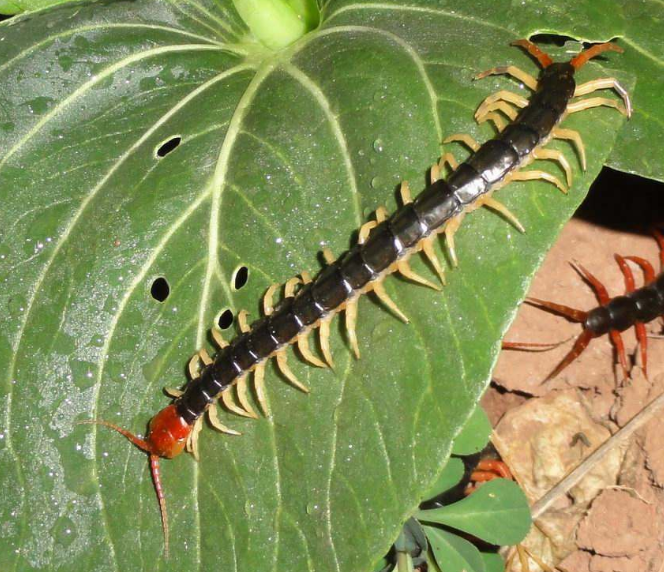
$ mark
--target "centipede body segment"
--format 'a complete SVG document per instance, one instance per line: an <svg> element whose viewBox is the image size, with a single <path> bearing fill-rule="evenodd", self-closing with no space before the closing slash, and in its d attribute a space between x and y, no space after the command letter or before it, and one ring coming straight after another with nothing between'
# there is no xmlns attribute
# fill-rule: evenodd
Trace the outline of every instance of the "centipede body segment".
<svg viewBox="0 0 664 572"><path fill-rule="evenodd" d="M609 106L629 117L631 110L629 96L614 78L603 78L577 86L573 75L589 58L606 51L623 51L614 44L595 45L566 63L555 63L535 45L525 39L513 43L523 48L538 61L543 70L537 79L514 66L496 67L479 74L477 78L500 74L510 75L535 91L529 100L505 90L488 97L480 105L475 116L478 122L492 121L499 133L481 145L468 135L455 133L444 141L466 145L473 153L460 165L449 151L431 170L431 183L413 200L407 182L401 186L402 206L389 216L384 207L377 210L375 218L359 228L359 243L338 258L325 251L326 266L313 280L306 272L286 282L283 299L274 305L272 299L279 286L272 285L264 297L264 316L248 325L245 313L239 320L241 333L228 344L213 330L219 349L213 359L202 350L193 358L190 366L191 380L182 392L169 390L175 400L152 419L147 436L141 439L113 424L98 422L117 430L150 456L152 475L161 508L166 552L169 548L165 503L159 474L158 457L172 458L186 449L197 456L197 438L205 412L214 428L224 432L238 434L220 423L214 403L218 398L227 409L244 416L258 417L246 394L251 375L260 408L267 415L269 410L264 384L266 362L273 357L286 379L302 392L310 391L294 375L287 362L287 348L295 344L304 358L315 367L334 366L329 341L331 320L344 310L349 345L358 359L362 351L355 328L358 317L358 301L364 294L373 293L391 313L407 322L407 318L388 295L383 284L385 277L397 272L413 283L436 289L441 287L414 272L409 265L410 257L420 252L427 258L444 285L444 269L433 247L438 235L444 234L454 265L457 260L453 237L466 214L482 206L496 210L522 231L523 226L507 208L493 197L494 192L512 181L546 180L566 193L572 179L570 164L561 152L543 148L552 139L567 139L575 145L581 165L585 169L585 148L578 132L557 126L568 115L591 107ZM523 169L535 160L555 161L564 172L566 183L545 171ZM597 97L572 101L576 97L600 89L614 89L623 101ZM314 355L309 344L309 335L318 331L321 356ZM440 177L448 168L452 170L446 178Z"/></svg>

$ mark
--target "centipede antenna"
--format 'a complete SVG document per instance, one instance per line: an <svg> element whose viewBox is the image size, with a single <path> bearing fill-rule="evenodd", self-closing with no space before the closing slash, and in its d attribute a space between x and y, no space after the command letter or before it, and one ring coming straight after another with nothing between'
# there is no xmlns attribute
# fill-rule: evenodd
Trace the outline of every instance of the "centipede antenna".
<svg viewBox="0 0 664 572"><path fill-rule="evenodd" d="M513 350L537 352L543 352L552 350L568 342L571 338L571 336L560 341L547 343L529 342L516 342L502 341L501 348L505 350Z"/></svg>
<svg viewBox="0 0 664 572"><path fill-rule="evenodd" d="M102 420L82 420L77 422L77 424L92 424L105 426L114 430L122 435L144 452L151 453L151 449L146 441L138 437L134 434L110 422Z"/></svg>
<svg viewBox="0 0 664 572"><path fill-rule="evenodd" d="M159 462L159 457L154 454L150 454L150 466L153 483L156 491L159 504L164 538L164 548L165 556L168 560L169 554L169 531L165 497L161 481Z"/></svg>
<svg viewBox="0 0 664 572"><path fill-rule="evenodd" d="M512 42L510 45L517 46L522 48L533 57L536 59L542 68L546 68L553 63L552 58L532 42L526 39L520 39Z"/></svg>
<svg viewBox="0 0 664 572"><path fill-rule="evenodd" d="M611 51L621 53L625 52L621 47L614 43L609 42L609 43L596 44L585 50L570 60L570 64L577 70L587 63L591 59L604 52Z"/></svg>

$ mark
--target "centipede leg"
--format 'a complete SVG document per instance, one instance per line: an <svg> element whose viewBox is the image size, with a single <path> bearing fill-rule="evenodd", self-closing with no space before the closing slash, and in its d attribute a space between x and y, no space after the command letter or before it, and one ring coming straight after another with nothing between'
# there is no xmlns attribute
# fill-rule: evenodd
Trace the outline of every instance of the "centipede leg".
<svg viewBox="0 0 664 572"><path fill-rule="evenodd" d="M309 333L307 333L298 335L297 340L298 349L306 361L317 367L325 368L327 365L312 353L309 344Z"/></svg>
<svg viewBox="0 0 664 572"><path fill-rule="evenodd" d="M653 235L657 242L659 246L660 250L660 271L664 271L664 236L659 230L655 229L653 231Z"/></svg>
<svg viewBox="0 0 664 572"><path fill-rule="evenodd" d="M358 244L364 244L368 238L371 231L373 229L377 226L377 221L369 221L361 226L358 235Z"/></svg>
<svg viewBox="0 0 664 572"><path fill-rule="evenodd" d="M412 203L412 198L409 185L407 181L403 181L400 186L399 191L402 205L406 205Z"/></svg>
<svg viewBox="0 0 664 572"><path fill-rule="evenodd" d="M527 181L540 179L546 181L555 185L563 194L567 194L568 190L558 178L545 171L539 170L530 170L528 171L519 171L512 174L510 179L513 181Z"/></svg>
<svg viewBox="0 0 664 572"><path fill-rule="evenodd" d="M531 297L527 297L525 302L531 305L550 311L550 312L564 317L573 322L582 323L586 320L588 313L584 311L580 310L564 305Z"/></svg>
<svg viewBox="0 0 664 572"><path fill-rule="evenodd" d="M572 183L572 170L570 165L565 156L560 151L552 149L545 149L541 148L536 150L532 153L534 158L540 160L549 160L557 162L565 173L568 187L571 187Z"/></svg>
<svg viewBox="0 0 664 572"><path fill-rule="evenodd" d="M584 330L580 336L576 340L573 347L570 351L549 375L543 381L547 381L557 376L583 352L593 338L593 333L589 330Z"/></svg>
<svg viewBox="0 0 664 572"><path fill-rule="evenodd" d="M452 172L458 168L458 162L452 153L447 152L443 155L438 164L440 169L444 169L446 165L450 167L449 168Z"/></svg>
<svg viewBox="0 0 664 572"><path fill-rule="evenodd" d="M448 223L446 224L443 232L444 234L453 268L458 266L458 258L456 254L454 236L461 224L463 217L460 215L450 219ZM433 254L433 250L431 246L431 250Z"/></svg>
<svg viewBox="0 0 664 572"><path fill-rule="evenodd" d="M642 269L644 277L644 284L649 284L655 280L656 276L654 268L651 263L647 260L643 258L635 256L626 256L625 259L631 261L635 263Z"/></svg>
<svg viewBox="0 0 664 572"><path fill-rule="evenodd" d="M632 111L631 101L628 93L624 87L619 82L616 78L608 77L610 78L599 78L582 84L577 86L574 93L574 97L588 94L601 89L612 89L622 98L626 111L627 117L631 117Z"/></svg>
<svg viewBox="0 0 664 572"><path fill-rule="evenodd" d="M265 316L268 316L272 314L274 310L274 301L273 303L274 294L279 287L279 284L274 283L267 290L263 298L263 311Z"/></svg>
<svg viewBox="0 0 664 572"><path fill-rule="evenodd" d="M219 398L224 406L231 412L237 415L244 417L251 418L256 418L247 411L241 407L237 405L233 399L233 388L231 387L222 391Z"/></svg>
<svg viewBox="0 0 664 572"><path fill-rule="evenodd" d="M440 286L436 285L430 281L414 272L410 266L409 262L406 260L402 260L397 263L397 269L400 274L409 280L414 282L428 287L437 291L443 290Z"/></svg>
<svg viewBox="0 0 664 572"><path fill-rule="evenodd" d="M521 108L528 106L528 100L522 96L506 90L501 90L486 97L479 106L475 114L475 120L486 111L490 105L497 102L504 101Z"/></svg>
<svg viewBox="0 0 664 572"><path fill-rule="evenodd" d="M383 284L380 282L375 282L373 285L373 290L381 302L386 306L405 323L409 323L408 319L389 296L386 291Z"/></svg>
<svg viewBox="0 0 664 572"><path fill-rule="evenodd" d="M480 146L473 137L468 134L457 133L449 136L442 142L446 144L452 142L459 142L465 145L469 148L474 152L478 150Z"/></svg>
<svg viewBox="0 0 664 572"><path fill-rule="evenodd" d="M322 352L324 357L330 368L334 368L334 365L330 347L330 323L333 316L330 316L321 320L319 328L319 339Z"/></svg>
<svg viewBox="0 0 664 572"><path fill-rule="evenodd" d="M624 276L626 293L628 294L635 291L635 283L634 276L626 261L628 259L637 263L643 270L646 284L649 283L649 278L654 279L654 270L648 261L638 257L623 257L617 254L614 256ZM641 322L636 322L634 326L637 340L639 346L641 359L641 367L645 378L648 379L647 372L647 335L645 325ZM641 263L646 263L642 267ZM637 258L638 262L633 259Z"/></svg>
<svg viewBox="0 0 664 572"><path fill-rule="evenodd" d="M583 171L585 171L587 167L586 160L585 147L579 133L574 130L555 127L552 131L552 137L556 139L568 140L571 141L575 148L579 157L580 163Z"/></svg>
<svg viewBox="0 0 664 572"><path fill-rule="evenodd" d="M507 219L516 228L521 232L524 233L525 229L515 215L502 203L492 197L486 196L482 201L482 205L493 210L497 212Z"/></svg>
<svg viewBox="0 0 664 572"><path fill-rule="evenodd" d="M481 117L491 112L499 111L508 117L511 121L515 120L517 116L517 112L508 102L504 101L500 101L489 104L480 112L479 108L475 115L475 119L479 122Z"/></svg>
<svg viewBox="0 0 664 572"><path fill-rule="evenodd" d="M238 314L237 318L239 327L241 332L246 333L250 331L250 328L248 322L248 312L245 310L241 310Z"/></svg>
<svg viewBox="0 0 664 572"><path fill-rule="evenodd" d="M207 410L208 419L213 428L218 431L223 433L237 436L241 435L241 433L228 427L222 423L219 419L216 407L213 403Z"/></svg>
<svg viewBox="0 0 664 572"><path fill-rule="evenodd" d="M221 349L225 348L228 344L224 339L222 336L221 332L214 327L210 330L210 331L214 341L219 348Z"/></svg>
<svg viewBox="0 0 664 572"><path fill-rule="evenodd" d="M506 123L503 119L498 113L493 111L485 113L481 116L477 118L477 123L481 124L487 121L491 121L496 129L499 133L503 131L506 126Z"/></svg>
<svg viewBox="0 0 664 572"><path fill-rule="evenodd" d="M479 80L491 75L508 75L518 80L532 90L535 91L538 83L536 79L531 75L517 67L512 65L505 66L498 66L481 72L474 77L475 80Z"/></svg>
<svg viewBox="0 0 664 572"><path fill-rule="evenodd" d="M236 384L236 388L238 400L241 407L247 412L249 417L256 419L258 419L258 415L253 408L250 403L248 396L248 392L247 375L242 375L244 376L239 377Z"/></svg>
<svg viewBox="0 0 664 572"><path fill-rule="evenodd" d="M566 113L570 114L592 108L603 106L614 108L627 117L629 117L628 112L623 103L606 98L595 97L577 101L568 105Z"/></svg>
<svg viewBox="0 0 664 572"><path fill-rule="evenodd" d="M265 416L269 418L271 415L265 389L265 363L261 363L254 369L254 386L256 393L257 400Z"/></svg>
<svg viewBox="0 0 664 572"><path fill-rule="evenodd" d="M360 359L360 352L357 337L356 326L358 299L356 298L347 302L345 310L345 322L350 344L357 359Z"/></svg>
<svg viewBox="0 0 664 572"><path fill-rule="evenodd" d="M445 285L446 281L443 269L441 264L434 250L432 242L430 239L425 239L422 243L422 250L429 261L438 275L443 285Z"/></svg>
<svg viewBox="0 0 664 572"><path fill-rule="evenodd" d="M291 384L305 393L309 393L309 389L305 385L301 383L293 373L287 363L287 355L285 349L281 349L276 355L277 366L281 372L287 379Z"/></svg>
<svg viewBox="0 0 664 572"><path fill-rule="evenodd" d="M583 266L577 263L573 263L572 266L591 286L594 290L600 304L604 305L609 304L610 298L605 286L591 273Z"/></svg>
<svg viewBox="0 0 664 572"><path fill-rule="evenodd" d="M629 374L625 348L624 343L620 334L617 330L612 330L608 333L614 345L618 356L620 365L625 379L629 378Z"/></svg>
<svg viewBox="0 0 664 572"><path fill-rule="evenodd" d="M199 454L198 441L199 434L202 428L203 421L203 417L199 417L194 424L190 433L187 439L186 446L186 451L192 454L197 462L200 460Z"/></svg>

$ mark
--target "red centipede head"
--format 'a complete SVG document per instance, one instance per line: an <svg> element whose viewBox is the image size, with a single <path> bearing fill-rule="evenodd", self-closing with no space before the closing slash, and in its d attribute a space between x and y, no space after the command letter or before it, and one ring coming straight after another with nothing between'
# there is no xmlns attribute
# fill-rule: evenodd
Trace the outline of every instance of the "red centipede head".
<svg viewBox="0 0 664 572"><path fill-rule="evenodd" d="M171 404L160 411L150 421L147 436L143 439L128 431L112 423L101 420L82 421L81 423L88 423L106 426L118 432L143 451L149 454L151 473L160 509L164 541L164 547L166 558L169 552L168 525L165 497L161 481L159 462L159 458L172 458L180 454L184 449L188 437L192 429L192 425L186 423L184 419L178 414L175 405Z"/></svg>

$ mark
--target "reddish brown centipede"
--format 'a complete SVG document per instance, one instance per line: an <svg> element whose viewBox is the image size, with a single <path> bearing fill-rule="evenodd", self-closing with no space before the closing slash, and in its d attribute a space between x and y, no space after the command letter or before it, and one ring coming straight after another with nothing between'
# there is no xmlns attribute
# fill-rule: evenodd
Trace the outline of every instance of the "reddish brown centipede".
<svg viewBox="0 0 664 572"><path fill-rule="evenodd" d="M623 341L620 333L634 326L640 349L641 365L644 374L647 379L647 336L644 324L664 314L664 236L658 231L653 231L660 248L660 272L657 276L651 263L642 257L614 255L624 277L625 285L625 295L610 298L605 287L597 278L581 265L575 265L576 269L591 286L600 302L599 306L588 311L584 311L560 304L535 298L526 298L527 302L535 306L582 324L583 330L568 353L547 377L545 381L555 377L580 356L592 340L608 333L616 350L621 368L625 377L629 377L628 364ZM629 260L636 264L642 269L644 277L644 285L636 290L634 276L627 262ZM542 344L513 342L503 342L503 349L531 349L542 347Z"/></svg>
<svg viewBox="0 0 664 572"><path fill-rule="evenodd" d="M525 39L513 43L523 48L538 61L542 69L537 79L513 66L496 67L479 74L478 79L494 74L508 74L535 91L530 100L504 90L487 97L474 115L479 122L491 120L499 131L498 135L480 146L470 135L454 134L444 142L459 141L473 150L471 156L460 165L449 152L431 170L431 184L412 201L407 183L401 185L402 206L389 217L383 207L377 210L375 219L360 227L358 244L336 260L329 251L323 252L328 265L312 280L306 272L285 282L285 298L275 306L271 301L278 285L270 286L264 298L264 317L249 325L244 311L237 315L241 333L228 344L213 330L220 350L212 360L203 349L190 362L191 380L183 392L170 392L177 399L151 419L147 436L143 439L106 421L92 421L116 430L149 455L152 475L160 506L166 546L168 552L168 528L165 502L159 475L158 457L173 458L186 449L197 455L197 438L204 412L214 427L224 432L233 432L219 422L213 402L218 398L231 410L246 416L256 416L247 398L247 377L253 372L257 398L263 410L267 411L263 382L266 361L274 357L280 370L291 383L303 391L309 391L295 376L287 364L287 347L296 343L305 359L317 366L333 365L329 340L331 319L344 310L349 343L356 357L361 353L355 329L358 299L365 293L373 292L392 312L405 321L406 317L388 296L383 285L384 278L397 271L411 281L436 289L440 288L412 271L408 262L413 253L424 252L444 284L443 268L432 247L437 234L445 234L452 258L455 264L454 235L466 213L484 205L501 213L521 230L520 222L491 194L511 181L541 179L552 183L565 193L573 177L568 161L561 152L543 148L551 139L565 139L574 143L585 170L585 151L579 132L557 127L567 115L592 107L610 106L629 116L631 105L627 93L614 78L597 79L577 86L573 74L589 60L606 51L623 52L613 43L595 45L567 62L555 63L535 45ZM551 174L540 170L522 171L523 167L538 159L555 160L566 173L567 185ZM575 97L606 88L615 89L625 104L599 97L571 101ZM313 354L308 345L308 335L316 329L319 333L323 360ZM453 170L446 180L439 178L440 171L446 164ZM231 397L232 386L236 386L238 405ZM512 121L506 125L498 111ZM199 373L198 360L204 365Z"/></svg>

